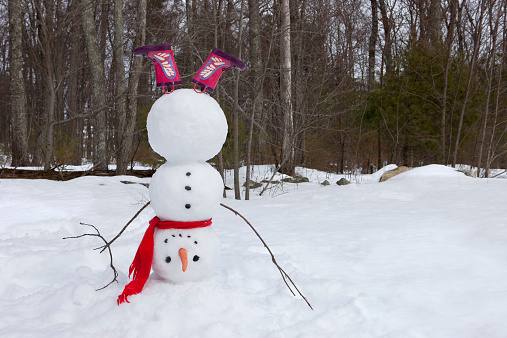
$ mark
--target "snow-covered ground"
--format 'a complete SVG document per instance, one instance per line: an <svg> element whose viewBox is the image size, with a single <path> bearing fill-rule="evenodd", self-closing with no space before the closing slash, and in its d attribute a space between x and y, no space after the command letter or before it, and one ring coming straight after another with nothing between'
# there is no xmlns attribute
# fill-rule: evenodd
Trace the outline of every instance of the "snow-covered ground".
<svg viewBox="0 0 507 338"><path fill-rule="evenodd" d="M65 182L42 180L0 179L0 336L17 337L431 337L507 337L507 179L472 179L447 167L431 165L411 170L381 184L375 175L347 177L354 183L343 187L334 184L341 176L300 168L299 172L310 179L310 183L274 185L259 197L260 188L252 191L250 201L236 201L231 190L223 203L242 213L256 228L273 251L278 261L313 306L313 312L301 298L292 296L262 244L242 219L222 207L212 221L221 242L221 258L212 275L204 281L175 285L150 279L141 294L130 297L131 303L117 306L116 299L128 281L128 269L149 221L155 215L149 206L113 245L114 263L120 274L118 282L101 291L93 291L109 282L112 277L108 254L92 250L102 244L99 238L61 239L94 231L80 222L94 225L110 240L148 199L148 189L140 184L125 184L120 181L147 183L151 180L132 177L84 177ZM255 167L253 175L257 181L272 177L268 166ZM232 174L227 174L227 186L232 187ZM319 184L327 179L331 186Z"/></svg>

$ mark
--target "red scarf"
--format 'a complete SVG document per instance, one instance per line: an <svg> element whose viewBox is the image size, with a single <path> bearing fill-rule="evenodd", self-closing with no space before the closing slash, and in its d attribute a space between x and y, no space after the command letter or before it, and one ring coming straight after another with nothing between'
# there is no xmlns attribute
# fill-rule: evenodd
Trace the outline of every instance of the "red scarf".
<svg viewBox="0 0 507 338"><path fill-rule="evenodd" d="M162 229L190 229L210 226L212 222L211 219L204 221L189 222L167 221L161 221L156 215L149 223L149 227L148 227L136 253L135 257L129 269L129 278L133 273L132 281L125 286L123 293L119 296L117 301L118 305L125 302L129 303L127 297L141 292L150 274L153 256L154 239L153 238L155 228Z"/></svg>

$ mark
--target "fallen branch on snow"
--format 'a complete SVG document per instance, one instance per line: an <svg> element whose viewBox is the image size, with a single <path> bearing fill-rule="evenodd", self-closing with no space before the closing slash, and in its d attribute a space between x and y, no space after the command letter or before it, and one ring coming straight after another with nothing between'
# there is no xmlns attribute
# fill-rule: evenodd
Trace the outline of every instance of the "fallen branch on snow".
<svg viewBox="0 0 507 338"><path fill-rule="evenodd" d="M247 223L257 236L266 248L271 256L273 264L277 267L286 285L295 297L295 293L289 285L287 279L292 285L298 293L305 301L309 307L313 310L313 308L310 304L306 298L300 291L290 277L280 266L277 262L272 252L269 247L249 221L242 215L238 212L232 208L221 203L220 205L225 208L231 211L235 214L243 219Z"/></svg>
<svg viewBox="0 0 507 338"><path fill-rule="evenodd" d="M114 282L118 283L117 276L118 278L118 273L113 264L113 257L112 252L105 238L101 235L99 231L94 225L83 223L81 221L80 225L85 225L93 228L97 232L96 234L90 233L83 234L78 236L66 237L62 238L65 239L72 239L81 238L87 236L97 237L103 240L106 245L109 252L110 260L110 267L112 268L114 276L112 280L107 285L95 290L98 291L104 289L110 285ZM98 247L94 250L99 249Z"/></svg>
<svg viewBox="0 0 507 338"><path fill-rule="evenodd" d="M109 249L110 251L110 245L118 238L119 238L126 229L138 216L150 203L150 201L148 201L141 209L137 211L137 212L122 229L110 242L105 242L107 243L103 246L95 249L103 249L99 252L102 253L104 250Z"/></svg>

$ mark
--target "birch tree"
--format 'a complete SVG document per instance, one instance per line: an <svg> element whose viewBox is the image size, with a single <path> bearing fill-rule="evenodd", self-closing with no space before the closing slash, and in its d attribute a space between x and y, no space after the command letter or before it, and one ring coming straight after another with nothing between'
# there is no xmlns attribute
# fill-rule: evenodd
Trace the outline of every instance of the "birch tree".
<svg viewBox="0 0 507 338"><path fill-rule="evenodd" d="M295 154L294 143L295 139L294 130L294 119L292 107L292 90L291 86L292 82L291 77L291 44L290 11L289 0L281 0L281 62L281 81L280 88L281 102L283 114L283 123L282 158L280 172L291 176L295 176Z"/></svg>

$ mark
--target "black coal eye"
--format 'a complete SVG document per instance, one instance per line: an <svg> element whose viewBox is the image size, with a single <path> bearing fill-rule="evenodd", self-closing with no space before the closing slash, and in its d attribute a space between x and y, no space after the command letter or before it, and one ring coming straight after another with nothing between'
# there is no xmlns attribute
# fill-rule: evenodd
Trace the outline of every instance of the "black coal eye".
<svg viewBox="0 0 507 338"><path fill-rule="evenodd" d="M185 204L185 208L190 209L191 207L191 205L189 204Z"/></svg>
<svg viewBox="0 0 507 338"><path fill-rule="evenodd" d="M196 241L193 242L196 244L198 244L198 242Z"/></svg>
<svg viewBox="0 0 507 338"><path fill-rule="evenodd" d="M168 239L166 239L165 238L164 243L168 243Z"/></svg>
<svg viewBox="0 0 507 338"><path fill-rule="evenodd" d="M185 186L185 189L188 191L192 190L191 189L191 187L189 186Z"/></svg>
<svg viewBox="0 0 507 338"><path fill-rule="evenodd" d="M188 172L187 171L186 176L190 176L191 174L192 173Z"/></svg>
<svg viewBox="0 0 507 338"><path fill-rule="evenodd" d="M199 256L196 255L193 257L193 261L196 262L199 260Z"/></svg>
<svg viewBox="0 0 507 338"><path fill-rule="evenodd" d="M170 263L171 261L171 259L168 255L165 260L167 262L165 263Z"/></svg>

